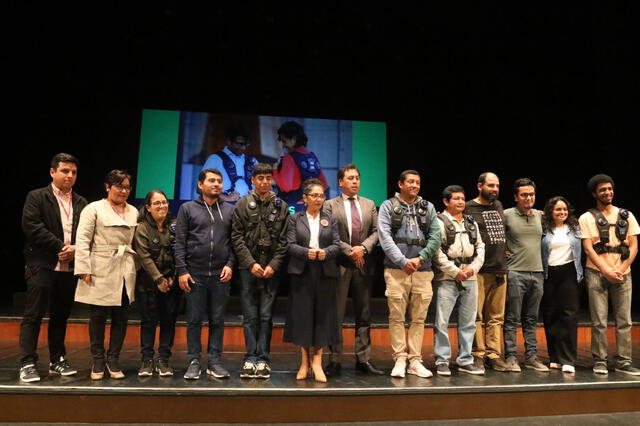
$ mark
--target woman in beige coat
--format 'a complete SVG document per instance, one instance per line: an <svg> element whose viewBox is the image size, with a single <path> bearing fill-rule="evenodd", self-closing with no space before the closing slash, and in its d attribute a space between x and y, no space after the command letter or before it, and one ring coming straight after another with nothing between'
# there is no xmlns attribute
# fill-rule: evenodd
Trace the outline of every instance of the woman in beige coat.
<svg viewBox="0 0 640 426"><path fill-rule="evenodd" d="M134 291L136 279L135 252L131 246L136 228L138 212L136 208L126 203L131 191L131 175L122 170L113 170L105 177L106 198L89 204L81 214L77 232L75 263L75 274L79 276L75 297L75 301L88 304L90 309L89 335L93 360L91 379L96 380L103 378L105 367L112 378L121 379L124 375L119 365L119 357L126 332L130 304L134 299ZM105 360L104 338L107 315L111 315L111 325L109 347Z"/></svg>

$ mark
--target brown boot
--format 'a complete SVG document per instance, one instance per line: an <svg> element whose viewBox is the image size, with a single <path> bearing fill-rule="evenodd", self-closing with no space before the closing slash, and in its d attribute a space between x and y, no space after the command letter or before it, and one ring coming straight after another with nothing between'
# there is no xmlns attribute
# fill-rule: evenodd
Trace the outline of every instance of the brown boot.
<svg viewBox="0 0 640 426"><path fill-rule="evenodd" d="M488 364L490 368L496 371L504 372L509 371L509 367L505 361L500 358L489 358L488 360Z"/></svg>

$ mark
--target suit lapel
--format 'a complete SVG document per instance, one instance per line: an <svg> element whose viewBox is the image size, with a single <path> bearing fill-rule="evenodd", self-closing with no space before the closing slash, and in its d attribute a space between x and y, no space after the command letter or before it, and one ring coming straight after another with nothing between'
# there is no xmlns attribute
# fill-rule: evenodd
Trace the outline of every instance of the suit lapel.
<svg viewBox="0 0 640 426"><path fill-rule="evenodd" d="M360 206L361 216L361 229L360 231L361 241L363 241L368 237L367 232L370 227L370 222L371 218L368 212L369 212L364 203L362 197L358 196L358 201Z"/></svg>
<svg viewBox="0 0 640 426"><path fill-rule="evenodd" d="M50 203L52 209L57 219L57 223L60 225L60 229L62 229L61 217L60 212L60 208L57 199L54 194L51 186L50 184L47 188L46 194L47 198Z"/></svg>

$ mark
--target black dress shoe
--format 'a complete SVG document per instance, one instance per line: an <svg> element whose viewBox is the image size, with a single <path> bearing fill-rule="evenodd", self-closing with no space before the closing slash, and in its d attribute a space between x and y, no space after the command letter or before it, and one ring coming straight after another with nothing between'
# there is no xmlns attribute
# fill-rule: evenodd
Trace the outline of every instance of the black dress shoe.
<svg viewBox="0 0 640 426"><path fill-rule="evenodd" d="M326 376L335 376L340 375L341 371L341 363L339 362L330 361L326 366L324 370Z"/></svg>
<svg viewBox="0 0 640 426"><path fill-rule="evenodd" d="M365 361L367 362L356 362L356 367L355 365L356 370L362 372L374 375L384 375L385 373L381 370L374 366L370 361Z"/></svg>

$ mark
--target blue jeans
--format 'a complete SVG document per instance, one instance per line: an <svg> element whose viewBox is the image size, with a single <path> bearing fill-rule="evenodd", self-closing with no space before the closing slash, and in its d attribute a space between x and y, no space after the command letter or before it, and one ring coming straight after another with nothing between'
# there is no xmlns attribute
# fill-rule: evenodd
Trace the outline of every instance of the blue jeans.
<svg viewBox="0 0 640 426"><path fill-rule="evenodd" d="M182 290L174 287L170 292L163 293L155 289L147 291L140 291L136 292L137 299L136 300L140 313L141 323L140 332L141 354L143 360L152 360L154 355L154 348L157 326L160 326L158 353L160 359L169 359L171 356L171 351L174 341L176 321Z"/></svg>
<svg viewBox="0 0 640 426"><path fill-rule="evenodd" d="M243 360L252 362L263 361L269 361L270 345L272 330L272 310L280 280L279 274L275 274L272 278L266 280L257 278L248 270L240 270L241 290L241 299L243 315L244 318L243 323L246 352Z"/></svg>
<svg viewBox="0 0 640 426"><path fill-rule="evenodd" d="M224 316L230 288L230 282L221 283L217 277L193 277L196 283L190 283L191 291L186 293L187 307L187 332L188 360L199 359L202 350L201 337L202 322L206 317L209 326L208 343L208 361L212 364L219 364L221 359L224 331Z"/></svg>
<svg viewBox="0 0 640 426"><path fill-rule="evenodd" d="M473 363L472 346L476 329L475 323L477 310L478 284L476 280L467 280L462 282L463 289L461 291L453 280L443 280L441 281L434 281L436 296L435 334L434 340L436 364L448 364L451 356L451 347L448 332L449 319L454 308L458 302L458 314L457 329L459 350L456 360L457 365L462 366Z"/></svg>
<svg viewBox="0 0 640 426"><path fill-rule="evenodd" d="M517 344L516 340L517 328L521 322L525 341L525 359L537 357L537 349L536 330L538 319L540 303L543 295L543 288L544 276L543 272L508 271L507 294L504 328L505 350L505 357L517 356Z"/></svg>

